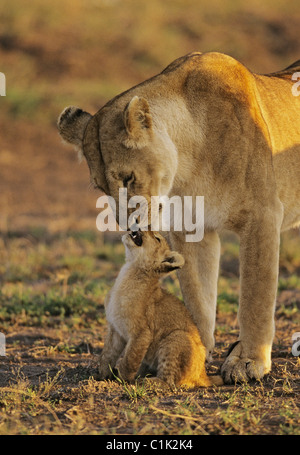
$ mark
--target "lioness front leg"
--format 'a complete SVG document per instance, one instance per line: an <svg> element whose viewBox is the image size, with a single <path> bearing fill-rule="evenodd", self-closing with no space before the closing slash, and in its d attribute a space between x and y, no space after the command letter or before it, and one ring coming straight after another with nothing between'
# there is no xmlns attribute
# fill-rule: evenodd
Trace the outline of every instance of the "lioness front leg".
<svg viewBox="0 0 300 455"><path fill-rule="evenodd" d="M124 355L120 358L116 364L116 367L122 379L131 383L135 378L148 349L151 339L150 333L146 330L141 332L136 336L132 336L129 340L124 351Z"/></svg>
<svg viewBox="0 0 300 455"><path fill-rule="evenodd" d="M203 343L206 349L206 356L207 360L211 360L211 354L215 345L214 335L216 312L217 292L220 252L220 241L217 232L206 232L202 242L186 243L184 233L174 232L171 233L171 241L173 248L180 252L185 257L185 265L178 273L182 293L185 304L190 311L197 326Z"/></svg>
<svg viewBox="0 0 300 455"><path fill-rule="evenodd" d="M279 203L271 209L265 209L263 214L252 215L240 233L240 262L241 286L238 319L240 327L240 333L239 340L230 353L222 367L221 372L225 383L238 382L261 378L271 369L271 351L274 333L274 311L277 288L280 232L282 217L282 211L281 204Z"/></svg>
<svg viewBox="0 0 300 455"><path fill-rule="evenodd" d="M109 323L107 335L105 339L104 346L102 352L99 357L98 364L98 370L100 379L112 379L113 375L112 370L115 366L118 359L122 353L126 345L125 341Z"/></svg>

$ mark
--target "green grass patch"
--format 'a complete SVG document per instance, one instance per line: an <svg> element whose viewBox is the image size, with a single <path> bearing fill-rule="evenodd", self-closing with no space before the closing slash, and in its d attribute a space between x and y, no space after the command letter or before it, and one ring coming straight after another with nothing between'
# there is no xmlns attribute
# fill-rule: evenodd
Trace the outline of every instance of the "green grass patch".
<svg viewBox="0 0 300 455"><path fill-rule="evenodd" d="M238 302L239 298L237 294L227 293L228 292L223 292L217 296L217 308L219 312L224 313L237 313L238 309Z"/></svg>
<svg viewBox="0 0 300 455"><path fill-rule="evenodd" d="M279 277L278 286L278 290L280 291L290 289L300 289L300 278L298 275L294 274L291 275L287 277Z"/></svg>
<svg viewBox="0 0 300 455"><path fill-rule="evenodd" d="M45 326L56 327L61 325L86 327L94 323L103 321L104 313L104 308L102 304L99 300L85 295L82 289L75 288L70 295L62 296L60 291L56 290L50 290L44 294L35 294L29 291L20 293L18 289L8 297L1 292L0 295L0 321L3 326L10 324L17 324L31 326Z"/></svg>

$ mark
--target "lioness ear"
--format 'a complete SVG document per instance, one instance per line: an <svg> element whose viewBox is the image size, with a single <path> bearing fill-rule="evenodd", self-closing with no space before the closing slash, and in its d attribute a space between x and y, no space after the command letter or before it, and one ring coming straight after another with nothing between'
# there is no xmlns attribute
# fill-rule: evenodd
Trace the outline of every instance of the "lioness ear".
<svg viewBox="0 0 300 455"><path fill-rule="evenodd" d="M94 116L76 107L70 106L63 111L59 117L57 124L60 136L67 142L73 145L79 154L80 158L84 155L88 164L90 170L91 180L94 184L100 188L104 193L109 194L109 191L105 175L105 169L101 152L99 137L99 123L96 115Z"/></svg>
<svg viewBox="0 0 300 455"><path fill-rule="evenodd" d="M65 108L58 118L57 124L59 133L65 142L72 144L79 153L80 158L82 157L83 147L83 139L85 130L88 123L92 116L88 113L79 108L72 106Z"/></svg>
<svg viewBox="0 0 300 455"><path fill-rule="evenodd" d="M175 251L171 251L168 255L162 262L160 265L160 272L163 273L168 273L176 269L182 268L185 262L183 256L179 253Z"/></svg>
<svg viewBox="0 0 300 455"><path fill-rule="evenodd" d="M123 115L124 119L124 122L127 134L127 138L125 139L124 144L127 148L141 148L145 146L149 141L151 137L152 133L152 118L150 112L149 105L146 99L135 96L129 103L125 108Z"/></svg>

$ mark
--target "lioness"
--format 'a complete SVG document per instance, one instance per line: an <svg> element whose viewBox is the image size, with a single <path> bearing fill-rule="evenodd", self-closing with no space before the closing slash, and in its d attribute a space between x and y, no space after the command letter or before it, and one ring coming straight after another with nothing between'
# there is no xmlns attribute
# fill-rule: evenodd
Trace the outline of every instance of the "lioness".
<svg viewBox="0 0 300 455"><path fill-rule="evenodd" d="M179 276L183 297L196 322L209 359L214 346L214 335L218 272L220 251L219 232L226 228L238 234L240 239L240 293L238 318L240 327L239 338L222 366L222 376L227 383L261 377L271 369L271 350L274 333L274 312L277 287L280 231L297 226L300 221L300 97L294 95L292 74L300 70L300 61L277 73L265 75L253 74L243 65L229 56L215 52L202 54L196 52L180 58L172 63L161 73L121 94L110 101L93 116L74 107L65 108L59 119L58 126L62 138L82 151L88 162L93 183L117 201L119 187L127 187L128 196L142 195L150 202L151 195L202 195L205 199L205 237L200 243L186 243L184 232L171 232L170 237L173 247L186 258L186 263Z"/></svg>
<svg viewBox="0 0 300 455"><path fill-rule="evenodd" d="M181 268L184 263L184 259L179 253L171 251L165 239L157 233L137 231L126 234L122 237L126 253L126 262L121 269L116 281L106 300L106 316L109 323L109 327L103 350L99 362L99 369L100 379L112 378L112 368L116 367L120 376L127 381L133 381L138 374L138 371L143 361L143 370L147 366L157 372L155 379L169 386L204 387L221 384L220 377L208 377L205 370L205 349L201 341L197 328L192 319L188 310L181 301L161 288L160 278L172 271Z"/></svg>

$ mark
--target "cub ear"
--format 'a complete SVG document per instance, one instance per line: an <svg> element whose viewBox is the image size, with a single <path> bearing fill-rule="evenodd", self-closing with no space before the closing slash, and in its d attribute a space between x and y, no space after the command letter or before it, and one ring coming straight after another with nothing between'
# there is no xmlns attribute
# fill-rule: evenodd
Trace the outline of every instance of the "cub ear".
<svg viewBox="0 0 300 455"><path fill-rule="evenodd" d="M185 262L183 256L179 253L175 251L171 251L165 259L161 262L160 267L160 272L163 273L168 273L172 271L177 269L182 268Z"/></svg>
<svg viewBox="0 0 300 455"><path fill-rule="evenodd" d="M65 108L58 118L57 125L59 133L65 142L72 144L82 157L83 141L84 134L87 124L92 116L88 113L79 108L72 106Z"/></svg>
<svg viewBox="0 0 300 455"><path fill-rule="evenodd" d="M125 107L123 115L124 121L125 126L127 134L127 138L125 139L124 144L127 148L141 148L147 145L152 135L152 118L147 100L144 98L139 98L138 96L134 96L127 106Z"/></svg>

